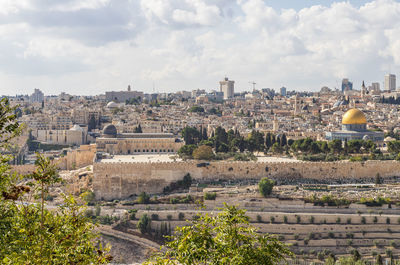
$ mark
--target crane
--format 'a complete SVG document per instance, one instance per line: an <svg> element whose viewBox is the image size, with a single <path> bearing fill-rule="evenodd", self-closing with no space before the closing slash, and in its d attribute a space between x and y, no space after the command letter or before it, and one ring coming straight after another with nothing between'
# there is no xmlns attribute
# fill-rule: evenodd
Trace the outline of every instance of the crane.
<svg viewBox="0 0 400 265"><path fill-rule="evenodd" d="M248 83L253 85L253 93L255 90L255 86L256 84L253 80L252 82L248 82Z"/></svg>

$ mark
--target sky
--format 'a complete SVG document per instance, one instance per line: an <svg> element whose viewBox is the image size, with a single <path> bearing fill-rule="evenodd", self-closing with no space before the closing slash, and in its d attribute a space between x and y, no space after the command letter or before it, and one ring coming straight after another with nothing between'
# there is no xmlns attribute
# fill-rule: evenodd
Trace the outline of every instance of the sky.
<svg viewBox="0 0 400 265"><path fill-rule="evenodd" d="M0 0L0 95L31 94L35 88L39 88L47 95L57 95L63 92L78 95L95 95L110 91L126 90L129 84L133 90L148 92L169 92L198 89L218 89L219 83L225 76L235 81L235 91L251 90L253 80L258 88L279 88L283 85L290 90L317 91L323 86L340 87L342 78L349 78L358 90L363 80L368 84L379 81L382 87L384 75L389 72L400 76L400 2L395 0L353 1L311 0L60 0Z"/></svg>

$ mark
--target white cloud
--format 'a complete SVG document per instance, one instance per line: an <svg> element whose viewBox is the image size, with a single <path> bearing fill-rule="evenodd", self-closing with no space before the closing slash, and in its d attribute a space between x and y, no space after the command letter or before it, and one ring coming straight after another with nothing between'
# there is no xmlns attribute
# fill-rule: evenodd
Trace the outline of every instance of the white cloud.
<svg viewBox="0 0 400 265"><path fill-rule="evenodd" d="M129 82L137 89L151 91L153 81L159 89L172 90L202 88L216 88L220 78L227 75L236 81L238 89L249 89L248 80L257 81L257 86L278 88L282 85L295 89L319 89L322 85L336 86L342 77L348 77L354 81L356 87L363 82L382 81L384 73L390 68L399 75L400 67L400 3L393 0L374 0L358 8L347 2L338 2L328 6L313 6L299 10L289 9L278 10L268 6L268 1L258 0L143 0L77 0L55 1L50 0L14 1L3 0L0 4L0 73L2 80L0 94L8 93L12 87L18 93L29 91L33 87L40 87L47 93L58 93L69 88L75 93L81 93L83 87L88 87L87 93L98 93L113 89L124 89Z"/></svg>
<svg viewBox="0 0 400 265"><path fill-rule="evenodd" d="M210 4L201 0L174 0L170 1L156 0L142 0L141 5L147 18L166 25L173 26L210 26L218 24L221 20L221 14L220 9L218 6Z"/></svg>

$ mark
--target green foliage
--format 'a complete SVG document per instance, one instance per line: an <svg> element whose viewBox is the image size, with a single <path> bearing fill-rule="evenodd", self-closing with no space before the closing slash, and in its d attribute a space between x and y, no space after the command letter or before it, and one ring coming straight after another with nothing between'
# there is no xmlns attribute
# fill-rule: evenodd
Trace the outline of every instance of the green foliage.
<svg viewBox="0 0 400 265"><path fill-rule="evenodd" d="M377 197L376 199L372 198L366 198L362 197L359 202L360 204L364 204L369 207L382 206L384 204L390 204L391 202L390 198Z"/></svg>
<svg viewBox="0 0 400 265"><path fill-rule="evenodd" d="M17 107L11 107L11 106L7 97L4 97L0 99L0 149L6 148L10 140L19 135L20 135L22 128L18 122L17 120L17 116L15 113L15 111Z"/></svg>
<svg viewBox="0 0 400 265"><path fill-rule="evenodd" d="M101 212L101 206L100 205L96 205L95 210L95 215L96 217L100 216Z"/></svg>
<svg viewBox="0 0 400 265"><path fill-rule="evenodd" d="M1 179L9 179L8 186L2 181L1 186L3 191L0 200L0 246L0 259L2 264L106 264L112 259L101 245L97 245L97 234L93 232L94 226L85 215L92 217L93 213L87 212L85 206L80 206L72 196L64 196L64 203L56 209L47 210L45 203L45 196L48 192L49 186L60 181L54 164L48 159L38 154L38 158L36 162L36 171L30 176L33 180L28 187L13 183L13 179L3 170L7 168L5 163L0 164ZM24 193L40 194L38 203L24 202L28 196L22 196Z"/></svg>
<svg viewBox="0 0 400 265"><path fill-rule="evenodd" d="M400 152L400 141L396 140L398 141L392 141L387 143L388 151L391 153L395 154L399 154Z"/></svg>
<svg viewBox="0 0 400 265"><path fill-rule="evenodd" d="M362 162L366 160L367 159L365 156L365 158L362 156L354 156L350 157L349 161L352 162Z"/></svg>
<svg viewBox="0 0 400 265"><path fill-rule="evenodd" d="M351 204L351 201L345 198L338 198L334 196L329 194L328 195L324 195L321 197L317 197L314 193L313 195L307 198L305 198L305 202L308 203L312 203L316 206L323 206L326 204L329 206L346 206Z"/></svg>
<svg viewBox="0 0 400 265"><path fill-rule="evenodd" d="M375 183L376 185L383 184L383 179L378 172L375 177Z"/></svg>
<svg viewBox="0 0 400 265"><path fill-rule="evenodd" d="M188 112L192 112L203 113L204 112L204 108L200 106L193 106L188 110Z"/></svg>
<svg viewBox="0 0 400 265"><path fill-rule="evenodd" d="M192 181L191 175L188 172L183 178L183 179L176 182L173 182L169 185L165 187L164 188L164 193L168 193L173 191L183 189L187 189L191 187Z"/></svg>
<svg viewBox="0 0 400 265"><path fill-rule="evenodd" d="M197 160L211 160L214 158L214 154L212 149L213 148L207 145L203 145L201 146L200 146L193 151L193 158Z"/></svg>
<svg viewBox="0 0 400 265"><path fill-rule="evenodd" d="M257 159L257 158L252 152L249 152L245 153L236 153L234 156L234 161L256 161Z"/></svg>
<svg viewBox="0 0 400 265"><path fill-rule="evenodd" d="M181 134L184 139L186 145L190 145L199 143L201 141L202 135L196 128L192 127L186 127L182 130Z"/></svg>
<svg viewBox="0 0 400 265"><path fill-rule="evenodd" d="M130 100L126 100L126 105L139 105L141 102L141 97L136 97L132 98L128 99Z"/></svg>
<svg viewBox="0 0 400 265"><path fill-rule="evenodd" d="M140 123L136 128L135 126L134 133L143 133Z"/></svg>
<svg viewBox="0 0 400 265"><path fill-rule="evenodd" d="M95 195L93 191L87 191L85 192L80 195L83 200L89 205L93 205L93 204L95 200Z"/></svg>
<svg viewBox="0 0 400 265"><path fill-rule="evenodd" d="M135 220L136 218L137 209L130 209L132 210L128 210L129 220Z"/></svg>
<svg viewBox="0 0 400 265"><path fill-rule="evenodd" d="M361 219L361 223L364 224L366 224L366 218L363 216Z"/></svg>
<svg viewBox="0 0 400 265"><path fill-rule="evenodd" d="M193 152L197 147L196 145L192 144L187 144L183 146L178 150L178 155L181 157L185 157L192 158Z"/></svg>
<svg viewBox="0 0 400 265"><path fill-rule="evenodd" d="M180 221L184 220L185 215L183 215L185 214L181 212L178 214L178 218Z"/></svg>
<svg viewBox="0 0 400 265"><path fill-rule="evenodd" d="M137 200L139 204L149 204L150 202L150 194L149 196L146 192L142 192L139 196Z"/></svg>
<svg viewBox="0 0 400 265"><path fill-rule="evenodd" d="M258 185L259 187L260 194L265 197L268 197L272 192L273 186L274 188L275 183L274 181L269 179L265 177L266 178L262 178Z"/></svg>
<svg viewBox="0 0 400 265"><path fill-rule="evenodd" d="M282 146L277 142L273 144L271 148L271 152L275 154L282 154L283 150Z"/></svg>
<svg viewBox="0 0 400 265"><path fill-rule="evenodd" d="M171 204L186 203L191 203L193 202L193 198L189 195L182 197L178 197L170 198L170 202Z"/></svg>
<svg viewBox="0 0 400 265"><path fill-rule="evenodd" d="M138 229L139 229L142 234L146 233L150 233L151 231L151 220L148 216L147 214L143 214L137 224Z"/></svg>
<svg viewBox="0 0 400 265"><path fill-rule="evenodd" d="M214 192L206 192L204 195L204 199L207 200L215 200L217 196L218 195Z"/></svg>
<svg viewBox="0 0 400 265"><path fill-rule="evenodd" d="M185 265L198 264L235 264L239 265L250 264L259 264L268 265L277 264L285 259L285 256L292 254L287 247L276 239L267 234L258 234L255 228L249 225L248 217L245 215L245 211L232 206L226 206L218 215L212 216L207 214L199 216L198 220L193 220L189 226L177 227L174 235L169 237L165 252L161 251L154 256L146 264L181 264Z"/></svg>

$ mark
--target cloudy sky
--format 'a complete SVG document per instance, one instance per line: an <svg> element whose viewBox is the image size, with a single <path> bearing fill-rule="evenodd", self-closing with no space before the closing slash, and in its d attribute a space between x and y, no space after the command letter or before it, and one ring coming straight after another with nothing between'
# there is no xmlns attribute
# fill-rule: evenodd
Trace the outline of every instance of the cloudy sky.
<svg viewBox="0 0 400 265"><path fill-rule="evenodd" d="M56 0L0 0L0 94L14 95L32 93L34 88L39 88L46 94L58 94L63 91L73 94L98 94L113 90L125 90L129 83L133 89L148 92L154 92L189 90L200 88L209 90L218 88L218 81L226 76L236 81L236 90L249 90L251 86L248 82L255 80L257 89L268 87L277 89L282 86L298 90L319 90L322 86L339 87L342 77L349 77L358 89L363 79L368 84L372 82L383 82L383 75L390 71L400 76L400 2L393 0L356 1L307 0Z"/></svg>

